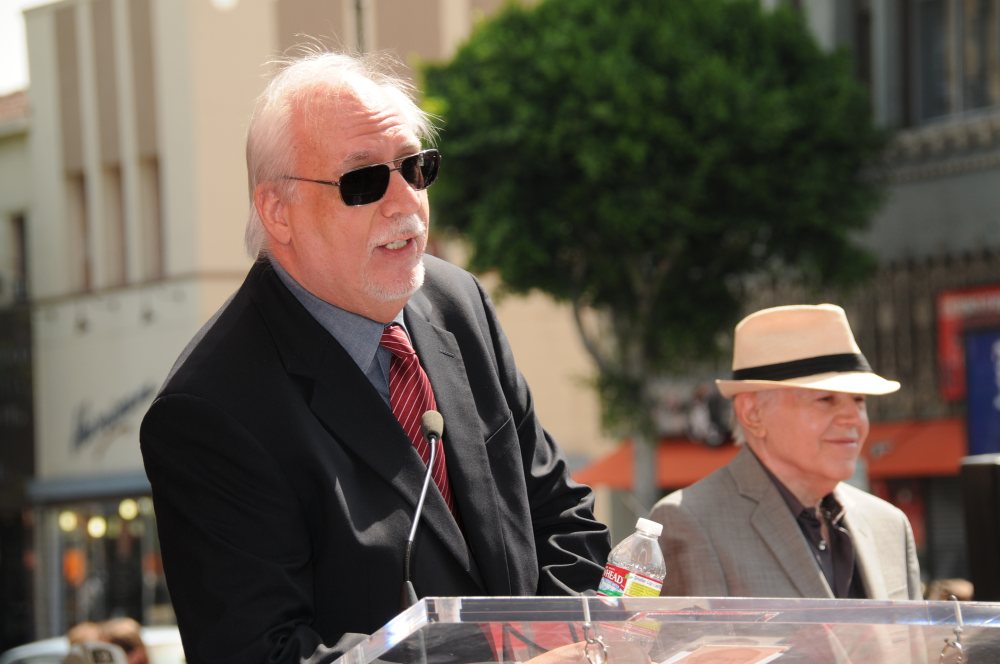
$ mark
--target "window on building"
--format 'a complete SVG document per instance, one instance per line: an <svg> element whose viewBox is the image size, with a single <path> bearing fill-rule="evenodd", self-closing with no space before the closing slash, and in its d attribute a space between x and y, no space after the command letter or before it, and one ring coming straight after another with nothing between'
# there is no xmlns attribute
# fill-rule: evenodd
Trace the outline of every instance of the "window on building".
<svg viewBox="0 0 1000 664"><path fill-rule="evenodd" d="M104 277L102 286L120 286L126 284L126 238L121 167L117 164L103 168L102 178L104 187L103 193L104 217L102 226L103 244L103 267Z"/></svg>
<svg viewBox="0 0 1000 664"><path fill-rule="evenodd" d="M920 123L1000 105L1000 0L909 0L907 11L901 12L901 18L906 22L905 29L910 36L906 41L910 54L908 60L913 64L905 69L914 80L913 91L914 120Z"/></svg>
<svg viewBox="0 0 1000 664"><path fill-rule="evenodd" d="M144 278L148 280L162 279L165 274L164 245L159 177L159 161L151 157L142 160L139 164L140 192L140 232L142 251L142 273Z"/></svg>
<svg viewBox="0 0 1000 664"><path fill-rule="evenodd" d="M27 250L26 223L24 214L16 213L11 216L0 224L0 306L23 302L27 301Z"/></svg>
<svg viewBox="0 0 1000 664"><path fill-rule="evenodd" d="M961 32L962 98L967 109L975 109L988 107L998 103L998 78L1000 78L1000 58L998 58L998 4L998 0L964 0L960 28Z"/></svg>
<svg viewBox="0 0 1000 664"><path fill-rule="evenodd" d="M855 68L855 75L870 91L872 88L872 55L871 51L872 35L872 13L870 0L857 0L854 6L853 23L853 49Z"/></svg>
<svg viewBox="0 0 1000 664"><path fill-rule="evenodd" d="M67 179L67 207L69 222L70 241L68 245L72 265L71 274L72 284L77 291L89 291L93 288L92 271L92 258L90 249L89 228L86 200L86 185L84 176L80 174L70 174Z"/></svg>
<svg viewBox="0 0 1000 664"><path fill-rule="evenodd" d="M98 621L117 616L130 616L145 624L173 624L175 619L165 583L151 500L147 495L76 503L46 508L58 527L57 533L44 543L46 554L56 556L53 567L59 576L43 580L45 584L55 584L56 606L51 607L62 631L81 621Z"/></svg>
<svg viewBox="0 0 1000 664"><path fill-rule="evenodd" d="M28 298L28 254L26 218L24 214L15 214L10 221L13 235L14 258L13 267L13 281L12 288L14 302L26 302Z"/></svg>

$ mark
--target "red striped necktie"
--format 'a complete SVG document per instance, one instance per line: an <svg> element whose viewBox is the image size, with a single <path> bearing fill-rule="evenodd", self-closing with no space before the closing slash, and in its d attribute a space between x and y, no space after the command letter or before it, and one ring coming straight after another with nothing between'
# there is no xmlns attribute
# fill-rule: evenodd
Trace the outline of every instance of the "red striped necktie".
<svg viewBox="0 0 1000 664"><path fill-rule="evenodd" d="M389 379L389 393L391 409L419 455L426 465L429 458L429 445L422 435L421 418L427 410L436 410L437 406L430 382L417 357L404 330L395 322L384 328L380 344L391 352ZM447 476L444 445L440 439L435 457L432 478L452 513L456 514L453 498Z"/></svg>

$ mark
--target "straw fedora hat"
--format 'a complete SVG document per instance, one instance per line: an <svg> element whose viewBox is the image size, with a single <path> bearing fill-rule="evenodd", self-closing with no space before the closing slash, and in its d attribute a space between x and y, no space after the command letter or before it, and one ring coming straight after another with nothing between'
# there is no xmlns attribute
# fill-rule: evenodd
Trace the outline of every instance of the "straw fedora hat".
<svg viewBox="0 0 1000 664"><path fill-rule="evenodd" d="M716 380L719 391L725 398L740 393L787 387L794 387L869 395L880 395L895 392L901 385L897 382L883 378L874 373L857 345L843 308L831 304L782 306L762 310L745 317L735 328L732 376L731 380Z"/></svg>

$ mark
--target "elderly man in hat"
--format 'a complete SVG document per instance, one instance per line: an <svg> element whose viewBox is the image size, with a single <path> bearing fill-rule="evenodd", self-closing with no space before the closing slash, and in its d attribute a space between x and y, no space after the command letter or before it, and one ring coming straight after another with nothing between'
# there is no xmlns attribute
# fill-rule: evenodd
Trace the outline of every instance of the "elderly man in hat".
<svg viewBox="0 0 1000 664"><path fill-rule="evenodd" d="M876 375L858 348L843 309L830 304L775 307L756 312L739 323L735 331L732 379L716 381L722 395L733 400L738 442L746 443L731 463L689 487L666 496L654 506L650 517L665 526L660 541L668 572L662 595L700 596L859 598L904 600L921 598L920 576L913 535L906 517L897 507L847 484L869 431L865 397L898 391L899 383Z"/></svg>

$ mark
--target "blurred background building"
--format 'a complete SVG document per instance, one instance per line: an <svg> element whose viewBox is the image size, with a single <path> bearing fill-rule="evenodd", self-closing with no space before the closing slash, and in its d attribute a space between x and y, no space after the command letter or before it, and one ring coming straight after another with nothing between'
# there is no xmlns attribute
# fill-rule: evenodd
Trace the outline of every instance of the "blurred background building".
<svg viewBox="0 0 1000 664"><path fill-rule="evenodd" d="M181 349L240 282L249 264L241 245L247 206L243 146L247 117L270 69L266 62L309 36L336 48L393 51L410 65L449 58L474 25L501 7L502 0L62 0L24 12L30 68L30 89L0 98L0 610L0 649L33 638L61 633L76 621L126 613L146 623L172 622L138 442L139 420ZM890 193L867 239L882 265L870 287L845 306L872 366L905 384L899 394L872 402L873 429L857 481L905 509L915 528L927 579L969 575L958 464L966 455L1000 451L997 390L1000 334L1000 0L804 0L797 3L821 44L854 52L859 76L871 89L875 118L896 133L885 168ZM542 420L567 452L579 478L599 488L599 517L611 524L618 540L646 507L626 500L631 483L630 447L608 439L600 430L598 403L586 381L594 372L576 336L569 311L540 296L500 300L499 314L533 391ZM664 416L664 438L658 450L657 481L662 491L686 485L728 461L734 448L706 432L705 422L725 427L725 413L693 379L682 382ZM796 298L776 284L747 311ZM434 252L461 263L461 246L437 241Z"/></svg>
<svg viewBox="0 0 1000 664"><path fill-rule="evenodd" d="M1000 185L1000 2L990 0L803 0L791 3L803 11L815 37L826 49L845 48L854 56L857 75L870 89L874 118L894 136L877 177L884 179L888 195L864 240L880 261L878 274L860 293L843 302L861 347L876 370L903 383L900 392L868 401L873 426L854 482L904 509L915 530L924 578L969 577L969 547L990 544L995 569L998 521L963 509L961 466L964 457L1000 453ZM700 421L725 429L728 409L716 409L711 395L699 398L689 383L668 397L665 438L657 451L657 485L664 490L679 488L725 464L736 452L730 445L719 445L712 428L691 426ZM624 446L576 475L581 480L618 489L609 503L615 524L627 526L633 461L630 447ZM802 295L775 283L746 305L746 311L803 300ZM983 508L995 514L994 502L981 495ZM729 367L719 366L714 376L725 375Z"/></svg>

